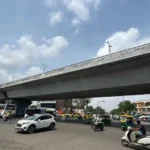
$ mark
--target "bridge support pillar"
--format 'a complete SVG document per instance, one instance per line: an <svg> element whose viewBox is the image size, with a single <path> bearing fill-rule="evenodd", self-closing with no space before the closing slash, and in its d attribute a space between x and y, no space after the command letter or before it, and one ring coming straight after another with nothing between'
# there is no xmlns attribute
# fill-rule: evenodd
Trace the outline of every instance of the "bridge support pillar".
<svg viewBox="0 0 150 150"><path fill-rule="evenodd" d="M17 117L23 117L25 113L26 108L32 103L31 100L16 99L15 99L10 99L12 100L6 100L6 103L12 104L16 104L17 105L16 114Z"/></svg>

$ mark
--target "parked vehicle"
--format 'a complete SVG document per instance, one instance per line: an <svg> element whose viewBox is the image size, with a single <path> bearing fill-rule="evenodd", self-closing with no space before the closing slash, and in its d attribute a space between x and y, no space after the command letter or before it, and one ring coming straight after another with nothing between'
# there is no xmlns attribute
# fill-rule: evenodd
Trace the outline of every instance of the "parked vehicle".
<svg viewBox="0 0 150 150"><path fill-rule="evenodd" d="M130 136L132 132L132 130L128 130L128 132L127 130L124 136L123 136L121 140L122 146L127 147L129 147L142 150L150 150L150 136L144 136L146 137L140 136L142 137L137 137L137 142L136 143L132 143Z"/></svg>
<svg viewBox="0 0 150 150"><path fill-rule="evenodd" d="M20 120L19 120L15 126L16 131L19 132L27 132L31 134L35 132L37 130L45 128L52 130L55 128L56 122L54 118L55 117L49 114L40 114L42 115L37 114L32 116L31 116L27 118Z"/></svg>

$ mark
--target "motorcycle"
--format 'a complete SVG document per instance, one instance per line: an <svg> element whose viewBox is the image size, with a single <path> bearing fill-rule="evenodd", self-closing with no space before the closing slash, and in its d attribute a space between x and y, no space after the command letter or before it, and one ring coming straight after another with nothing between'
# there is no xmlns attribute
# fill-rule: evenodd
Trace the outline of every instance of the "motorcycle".
<svg viewBox="0 0 150 150"><path fill-rule="evenodd" d="M103 131L104 129L104 124L105 123L101 122L97 124L94 124L94 128L93 126L94 130L95 131L99 130Z"/></svg>
<svg viewBox="0 0 150 150"><path fill-rule="evenodd" d="M131 140L130 136L132 132L133 131L128 129L125 133L126 134L122 137L121 142L122 146L126 147L130 147L135 149L146 150L150 150L150 136L137 136L137 142L136 143L132 143Z"/></svg>
<svg viewBox="0 0 150 150"><path fill-rule="evenodd" d="M97 121L93 120L92 119L91 128L92 129L93 129L95 125L95 122Z"/></svg>

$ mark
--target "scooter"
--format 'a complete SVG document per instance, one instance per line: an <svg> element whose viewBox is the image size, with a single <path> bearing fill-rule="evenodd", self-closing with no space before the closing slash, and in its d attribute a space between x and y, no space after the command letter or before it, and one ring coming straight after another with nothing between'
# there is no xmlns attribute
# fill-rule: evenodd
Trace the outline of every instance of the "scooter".
<svg viewBox="0 0 150 150"><path fill-rule="evenodd" d="M94 124L94 131L100 130L103 131L104 130L104 126L103 122L101 122L97 124Z"/></svg>
<svg viewBox="0 0 150 150"><path fill-rule="evenodd" d="M146 136L144 137L145 136L140 136L136 138L138 139L136 143L132 143L131 140L130 136L132 132L131 128L130 130L129 128L125 133L125 134L122 138L121 140L122 146L126 147L130 147L135 149L146 150L150 150L150 136Z"/></svg>

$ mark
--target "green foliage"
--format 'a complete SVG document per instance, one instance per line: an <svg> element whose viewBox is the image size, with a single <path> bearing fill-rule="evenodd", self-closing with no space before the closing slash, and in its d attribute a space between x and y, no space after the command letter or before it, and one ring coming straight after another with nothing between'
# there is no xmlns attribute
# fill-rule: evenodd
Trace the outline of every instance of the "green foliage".
<svg viewBox="0 0 150 150"><path fill-rule="evenodd" d="M92 106L88 106L86 110L86 112L92 112L94 114L105 114L105 110L100 107L99 106L94 109Z"/></svg>
<svg viewBox="0 0 150 150"><path fill-rule="evenodd" d="M94 110L93 106L89 106L86 108L86 112L92 112L92 114Z"/></svg>
<svg viewBox="0 0 150 150"><path fill-rule="evenodd" d="M119 109L113 109L111 112L110 110L110 114L115 115L119 115L120 114L118 110Z"/></svg>
<svg viewBox="0 0 150 150"><path fill-rule="evenodd" d="M133 103L130 102L132 101L127 100L123 102L121 102L118 104L118 108L117 109L113 109L110 113L113 115L116 115L114 114L118 115L124 112L127 113L127 112L132 113L130 112L135 111L136 107L137 106Z"/></svg>
<svg viewBox="0 0 150 150"><path fill-rule="evenodd" d="M91 99L89 98L81 98L79 99L75 99L73 100L73 104L78 107L83 107L88 106L88 105L91 101Z"/></svg>
<svg viewBox="0 0 150 150"><path fill-rule="evenodd" d="M103 109L99 106L95 108L93 113L96 114L105 114L105 110Z"/></svg>

